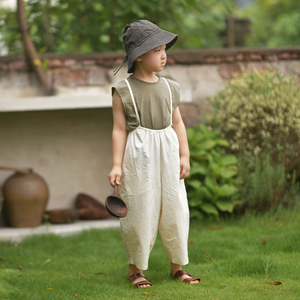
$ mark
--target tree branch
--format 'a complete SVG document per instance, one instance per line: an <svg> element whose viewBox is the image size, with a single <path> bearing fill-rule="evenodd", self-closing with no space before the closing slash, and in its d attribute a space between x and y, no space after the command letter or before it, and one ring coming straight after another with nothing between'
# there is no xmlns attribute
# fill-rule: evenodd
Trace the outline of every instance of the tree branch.
<svg viewBox="0 0 300 300"><path fill-rule="evenodd" d="M29 33L29 28L27 24L25 13L23 0L17 0L17 16L24 47L26 55L33 69L41 83L45 92L48 96L53 94L53 90L50 86L47 80L45 73L42 68L42 64L36 51L36 50Z"/></svg>

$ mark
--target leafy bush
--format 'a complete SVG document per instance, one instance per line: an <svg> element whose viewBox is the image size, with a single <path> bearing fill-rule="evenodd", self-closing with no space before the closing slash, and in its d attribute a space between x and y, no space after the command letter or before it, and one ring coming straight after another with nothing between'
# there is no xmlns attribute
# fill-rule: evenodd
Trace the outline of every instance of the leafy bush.
<svg viewBox="0 0 300 300"><path fill-rule="evenodd" d="M262 0L256 0L247 8L239 11L244 18L251 18L251 32L247 37L247 46L254 47L271 47L291 45L300 45L300 24L299 20L300 16L300 2L293 0L278 0L274 1Z"/></svg>
<svg viewBox="0 0 300 300"><path fill-rule="evenodd" d="M178 33L182 37L174 46L178 48L198 48L221 47L222 43L218 33L226 27L226 17L229 11L225 9L226 2L217 0L203 0L199 1L189 0L149 1L125 0L117 0L113 1L107 0L100 1L64 0L48 1L26 0L24 4L30 33L38 53L51 52L59 53L82 52L95 52L124 50L122 35L125 25L140 19L146 19L169 31ZM9 53L23 53L23 47L15 10L4 8L0 6L0 48L7 49Z"/></svg>
<svg viewBox="0 0 300 300"><path fill-rule="evenodd" d="M231 80L225 88L214 97L210 98L213 108L213 112L211 120L213 127L221 129L221 137L229 141L231 152L236 154L240 153L249 158L249 167L255 168L255 155L262 157L268 152L271 156L271 160L276 162L283 161L287 172L292 171L300 161L299 148L300 150L300 89L296 82L295 78L285 79L283 73L269 69L265 71L243 71L241 76L237 75Z"/></svg>
<svg viewBox="0 0 300 300"><path fill-rule="evenodd" d="M206 214L218 216L220 211L232 212L234 207L237 203L237 189L235 185L236 179L234 178L237 173L237 158L233 155L224 155L223 147L229 147L228 142L220 137L219 131L211 131L201 124L196 128L187 128L187 135L190 149L191 169L190 175L186 180L191 217L201 219Z"/></svg>

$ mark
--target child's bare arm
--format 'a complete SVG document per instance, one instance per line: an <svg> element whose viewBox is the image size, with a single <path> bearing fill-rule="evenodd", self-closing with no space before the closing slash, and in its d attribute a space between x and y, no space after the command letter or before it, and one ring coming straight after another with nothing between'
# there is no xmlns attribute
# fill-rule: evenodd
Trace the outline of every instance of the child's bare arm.
<svg viewBox="0 0 300 300"><path fill-rule="evenodd" d="M112 148L113 164L112 169L109 176L110 183L113 187L116 180L117 185L121 185L120 179L122 175L122 164L125 147L127 137L126 124L126 118L124 109L121 98L120 98L119 94L115 91L113 95L113 120L114 118L112 137Z"/></svg>
<svg viewBox="0 0 300 300"><path fill-rule="evenodd" d="M177 135L179 141L180 163L180 179L183 179L189 176L190 170L190 164L189 160L190 156L187 138L185 126L182 119L179 108L177 107L173 115L172 122L173 120L173 128Z"/></svg>

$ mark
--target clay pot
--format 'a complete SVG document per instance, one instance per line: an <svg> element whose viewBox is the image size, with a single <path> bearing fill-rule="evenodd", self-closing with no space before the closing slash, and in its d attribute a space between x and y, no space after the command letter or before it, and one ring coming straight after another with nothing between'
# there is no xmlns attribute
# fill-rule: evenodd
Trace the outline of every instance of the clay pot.
<svg viewBox="0 0 300 300"><path fill-rule="evenodd" d="M0 167L0 169L15 170L16 172L5 181L3 187L2 186L4 200L6 204L6 209L10 226L19 228L24 227L35 227L41 224L49 196L49 190L46 182L41 176L33 172L32 169L21 169L6 167Z"/></svg>

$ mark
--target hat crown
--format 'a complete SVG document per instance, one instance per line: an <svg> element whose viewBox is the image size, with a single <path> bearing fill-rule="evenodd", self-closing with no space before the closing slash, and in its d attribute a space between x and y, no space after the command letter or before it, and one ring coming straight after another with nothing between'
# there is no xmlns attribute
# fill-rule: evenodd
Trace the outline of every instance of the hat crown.
<svg viewBox="0 0 300 300"><path fill-rule="evenodd" d="M145 20L139 20L126 26L123 33L123 40L126 52L126 56L121 64L113 71L115 76L128 60L128 73L133 73L135 68L134 62L136 58L161 45L166 45L166 50L170 48L176 41L178 36L170 32L163 30L152 22Z"/></svg>
<svg viewBox="0 0 300 300"><path fill-rule="evenodd" d="M147 38L161 30L158 26L149 21L145 20L140 20L126 26L124 30L123 36L123 40L127 56L134 48L135 48L142 44Z"/></svg>

